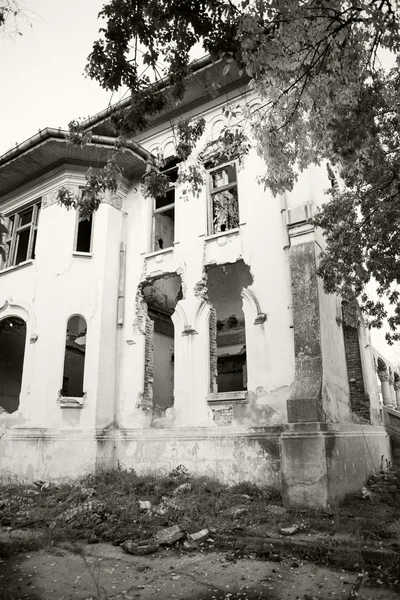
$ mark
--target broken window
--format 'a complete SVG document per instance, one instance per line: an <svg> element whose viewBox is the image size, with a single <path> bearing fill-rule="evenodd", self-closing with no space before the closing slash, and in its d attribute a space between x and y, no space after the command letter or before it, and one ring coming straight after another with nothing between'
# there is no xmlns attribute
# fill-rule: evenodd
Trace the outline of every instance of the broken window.
<svg viewBox="0 0 400 600"><path fill-rule="evenodd" d="M175 233L175 184L178 177L178 171L177 160L173 159L163 171L170 181L170 186L166 193L165 197L159 197L155 199L155 206L153 216L153 241L152 250L156 251L171 247L173 246Z"/></svg>
<svg viewBox="0 0 400 600"><path fill-rule="evenodd" d="M87 326L86 321L81 315L75 315L70 317L67 323L63 377L63 383L61 391L61 396L66 397L83 397L84 393L83 387L84 383L84 370L85 364L86 342Z"/></svg>
<svg viewBox="0 0 400 600"><path fill-rule="evenodd" d="M248 267L242 260L235 263L213 267L207 269L208 297L216 312L217 378L217 393L225 392L242 391L247 389L247 364L245 326L245 320L242 305L241 291L252 284L253 280Z"/></svg>
<svg viewBox="0 0 400 600"><path fill-rule="evenodd" d="M92 247L93 216L92 214L87 218L82 217L79 212L77 219L76 235L75 240L74 250L77 252L87 253L91 253Z"/></svg>
<svg viewBox="0 0 400 600"><path fill-rule="evenodd" d="M152 392L153 406L163 410L173 405L174 397L174 327L171 317L179 300L182 296L182 286L180 276L171 274L145 284L142 289L143 296L148 308L148 317L153 323L152 344L148 345L152 353L152 362L146 355L146 369L145 378L152 381Z"/></svg>
<svg viewBox="0 0 400 600"><path fill-rule="evenodd" d="M26 325L24 321L16 317L9 317L0 320L0 412L12 413L18 410L23 371L26 336Z"/></svg>
<svg viewBox="0 0 400 600"><path fill-rule="evenodd" d="M36 201L36 203L20 211L9 216L6 220L5 224L8 229L8 235L6 241L7 259L5 263L5 267L15 266L28 260L35 258L35 252L37 236L37 231L39 215L41 203Z"/></svg>
<svg viewBox="0 0 400 600"><path fill-rule="evenodd" d="M239 212L236 164L232 162L209 170L209 199L210 203L209 210L209 234L218 233L238 228L239 224Z"/></svg>

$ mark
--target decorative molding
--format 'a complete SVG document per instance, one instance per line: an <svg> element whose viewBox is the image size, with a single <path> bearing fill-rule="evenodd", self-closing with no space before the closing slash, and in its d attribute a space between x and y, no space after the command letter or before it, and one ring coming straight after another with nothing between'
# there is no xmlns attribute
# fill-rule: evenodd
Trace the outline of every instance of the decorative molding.
<svg viewBox="0 0 400 600"><path fill-rule="evenodd" d="M266 313L261 311L261 307L256 296L253 291L248 288L244 288L241 293L242 298L249 304L256 313L256 316L254 322L255 325L262 324L266 321L267 317Z"/></svg>
<svg viewBox="0 0 400 600"><path fill-rule="evenodd" d="M35 314L32 308L29 304L23 302L17 303L13 302L12 298L8 298L0 308L0 313L3 312L9 308L11 314L7 316L12 316L12 311L17 310L21 310L26 313L26 317L23 319L30 328L30 336L29 340L31 344L35 343L38 339L38 335L36 332L36 319ZM15 315L21 318L21 315L17 314Z"/></svg>

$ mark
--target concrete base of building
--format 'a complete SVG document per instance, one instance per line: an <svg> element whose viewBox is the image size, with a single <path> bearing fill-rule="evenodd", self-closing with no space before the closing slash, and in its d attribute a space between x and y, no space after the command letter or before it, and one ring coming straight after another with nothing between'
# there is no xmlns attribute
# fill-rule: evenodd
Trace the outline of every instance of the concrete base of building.
<svg viewBox="0 0 400 600"><path fill-rule="evenodd" d="M165 475L179 465L184 465L192 475L211 477L227 484L234 484L245 481L281 490L281 484L279 439L283 430L283 426L256 428L245 431L231 430L221 431L221 428L189 428L170 430L151 429L139 430L118 430L115 444L117 460L125 467L134 469L138 474L147 474Z"/></svg>
<svg viewBox="0 0 400 600"><path fill-rule="evenodd" d="M387 468L391 455L389 436L384 427L350 424L307 423L289 424L281 437L281 463L284 505L291 508L329 509L335 506L348 494L356 492L362 488L370 474L375 473L381 468Z"/></svg>
<svg viewBox="0 0 400 600"><path fill-rule="evenodd" d="M53 429L21 427L8 429L2 432L0 443L0 477L14 480L30 482L35 479L41 479L47 481L66 481L81 477L95 470L97 461L97 443L95 430L57 430Z"/></svg>
<svg viewBox="0 0 400 600"><path fill-rule="evenodd" d="M4 432L0 442L0 476L27 481L42 479L49 481L61 481L76 479L101 468L110 468L118 464L125 468L132 469L138 474L166 475L179 465L184 465L192 475L207 476L228 484L233 484L246 481L281 490L280 454L279 441L284 426L276 426L241 430L221 430L221 428L147 429L130 429L82 430L78 431L28 428L9 429Z"/></svg>

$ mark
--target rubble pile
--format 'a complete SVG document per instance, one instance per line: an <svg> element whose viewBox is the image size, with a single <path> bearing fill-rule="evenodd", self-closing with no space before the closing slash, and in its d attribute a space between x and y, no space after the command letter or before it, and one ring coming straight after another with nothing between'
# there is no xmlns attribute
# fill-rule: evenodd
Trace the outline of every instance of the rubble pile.
<svg viewBox="0 0 400 600"><path fill-rule="evenodd" d="M381 472L378 474L374 474L370 476L365 486L361 489L360 494L363 499L380 500L386 500L391 497L394 500L396 496L400 491L400 479L394 472L388 471L390 472Z"/></svg>

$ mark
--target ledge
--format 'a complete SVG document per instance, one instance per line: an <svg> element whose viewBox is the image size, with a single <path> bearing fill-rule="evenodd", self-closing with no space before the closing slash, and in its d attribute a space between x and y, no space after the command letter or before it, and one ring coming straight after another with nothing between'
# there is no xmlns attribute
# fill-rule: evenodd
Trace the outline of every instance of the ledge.
<svg viewBox="0 0 400 600"><path fill-rule="evenodd" d="M236 229L233 229L218 233L205 236L205 240L206 242L223 237L233 235L239 234L240 229L238 228L234 228Z"/></svg>
<svg viewBox="0 0 400 600"><path fill-rule="evenodd" d="M174 249L174 247L172 246L167 248L166 248L156 251L148 253L145 253L145 259L154 257L155 256L162 255L170 253L173 253Z"/></svg>
<svg viewBox="0 0 400 600"><path fill-rule="evenodd" d="M207 403L233 403L231 402L240 403L247 403L247 391L234 391L232 392L227 392L211 393L206 396Z"/></svg>
<svg viewBox="0 0 400 600"><path fill-rule="evenodd" d="M75 251L71 254L75 257L87 258L91 258L93 257L93 253L89 252L83 252Z"/></svg>
<svg viewBox="0 0 400 600"><path fill-rule="evenodd" d="M83 407L83 402L86 396L86 392L82 397L67 397L59 396L58 403L59 401L60 408L75 408L82 409Z"/></svg>
<svg viewBox="0 0 400 600"><path fill-rule="evenodd" d="M8 273L16 271L32 265L33 265L34 262L31 258L30 260L22 262L20 264L13 266L7 267L7 268L0 271L0 276L4 275Z"/></svg>

